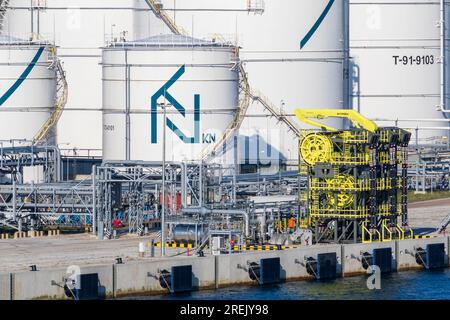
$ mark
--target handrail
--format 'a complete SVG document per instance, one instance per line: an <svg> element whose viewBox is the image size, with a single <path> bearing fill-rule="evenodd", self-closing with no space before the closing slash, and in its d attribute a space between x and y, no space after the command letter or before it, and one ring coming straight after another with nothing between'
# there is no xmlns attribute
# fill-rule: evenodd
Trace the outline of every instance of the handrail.
<svg viewBox="0 0 450 320"><path fill-rule="evenodd" d="M58 122L64 110L68 97L68 85L65 74L61 62L58 58L55 58L54 63L51 67L56 69L57 79L57 85L56 100L54 110L50 117L48 118L34 138L34 142L38 143L42 142L46 137L50 131ZM54 55L54 52L51 53Z"/></svg>
<svg viewBox="0 0 450 320"><path fill-rule="evenodd" d="M6 14L8 3L9 5L9 0L0 0L0 33L3 29L4 19Z"/></svg>
<svg viewBox="0 0 450 320"><path fill-rule="evenodd" d="M161 19L174 34L181 35L187 35L187 32L181 27L175 24L175 22L168 16L164 10L162 10L162 5L155 0L144 0L151 9L155 15L157 17Z"/></svg>
<svg viewBox="0 0 450 320"><path fill-rule="evenodd" d="M229 140L240 127L242 124L249 106L250 106L250 86L248 80L247 75L242 65L239 66L241 80L240 87L241 91L244 95L242 99L238 110L233 121L229 125L220 138L215 144L208 148L205 148L202 153L201 158L204 161L208 160L210 156L213 156L221 146Z"/></svg>
<svg viewBox="0 0 450 320"><path fill-rule="evenodd" d="M386 220L383 220L382 227L382 240L385 241L391 241L392 239L392 233L386 225ZM387 230L389 235L389 236L388 240L385 236L385 230Z"/></svg>

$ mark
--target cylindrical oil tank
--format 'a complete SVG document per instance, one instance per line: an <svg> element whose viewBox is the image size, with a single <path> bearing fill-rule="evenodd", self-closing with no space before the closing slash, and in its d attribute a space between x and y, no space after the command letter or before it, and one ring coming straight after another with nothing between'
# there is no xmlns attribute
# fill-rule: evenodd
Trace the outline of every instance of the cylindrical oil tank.
<svg viewBox="0 0 450 320"><path fill-rule="evenodd" d="M226 0L186 0L180 1L162 0L163 8L168 16L188 34L200 38L224 38L237 43L241 47L240 54L252 88L255 94L271 102L278 109L282 109L297 125L302 126L293 115L293 110L297 108L338 109L347 107L344 93L346 89L344 79L346 72L345 56L348 43L345 20L347 12L346 1L340 0L276 0L256 1ZM297 142L294 135L287 133L286 126L280 124L273 118L266 117L269 113L258 103L252 102L240 131L240 149L244 150L245 139L257 139L260 146L271 145L256 156L251 154L257 152L253 143L249 151L240 151L240 161L253 162L261 160L265 163L281 158L297 161ZM167 32L167 28L153 16L136 11L136 20L144 36ZM342 120L324 120L338 128L342 126ZM264 13L258 10L264 7Z"/></svg>
<svg viewBox="0 0 450 320"><path fill-rule="evenodd" d="M233 120L238 107L239 83L239 75L232 61L236 58L236 47L177 35L161 35L134 42L118 42L103 49L103 160L135 160L162 161L163 146L165 141L167 161L194 160L199 158L205 148L218 140L224 131ZM166 125L163 124L166 117Z"/></svg>
<svg viewBox="0 0 450 320"><path fill-rule="evenodd" d="M101 149L102 129L102 114L101 110L102 100L102 87L101 80L102 76L101 59L101 47L105 46L105 42L124 37L128 40L134 39L133 16L136 9L136 3L145 1L137 0L115 0L111 1L95 0L9 0L8 7L4 24L5 33L23 38L29 38L32 32L36 38L39 32L41 38L49 39L55 42L66 73L69 90L68 100L65 109L58 123L58 133L59 143L70 149L77 148L81 154L84 149Z"/></svg>
<svg viewBox="0 0 450 320"><path fill-rule="evenodd" d="M196 233L196 227L195 225L183 224L179 224L175 226L174 226L171 237L172 241L180 242L184 241L189 242L193 242L196 240L200 241L203 237L205 231L201 226L197 226L197 236Z"/></svg>
<svg viewBox="0 0 450 320"><path fill-rule="evenodd" d="M350 0L350 54L351 58L352 106L366 117L388 121L377 121L378 125L387 126L397 125L410 130L413 135L411 143L428 144L445 141L448 134L448 123L445 116L439 109L441 102L441 81L440 10L440 1L431 0L411 1L404 0L392 2L381 0L364 1L360 0ZM433 127L440 129L429 129Z"/></svg>
<svg viewBox="0 0 450 320"><path fill-rule="evenodd" d="M51 60L55 58L55 47L46 42L32 42L0 35L0 114L1 118L0 133L1 146L7 146L11 144L9 140L14 139L31 141L39 131L53 112L56 89L56 76L55 69L50 68Z"/></svg>

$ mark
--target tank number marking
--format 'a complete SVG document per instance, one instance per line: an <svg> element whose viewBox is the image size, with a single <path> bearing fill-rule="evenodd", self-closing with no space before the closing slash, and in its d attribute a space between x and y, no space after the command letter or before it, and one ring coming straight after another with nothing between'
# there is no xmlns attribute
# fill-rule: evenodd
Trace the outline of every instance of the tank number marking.
<svg viewBox="0 0 450 320"><path fill-rule="evenodd" d="M104 131L113 131L115 130L115 126L113 125L104 125Z"/></svg>
<svg viewBox="0 0 450 320"><path fill-rule="evenodd" d="M435 64L436 60L434 56L432 55L421 55L423 56L417 55L419 56L393 56L394 64L395 65L405 65L403 66L410 65L431 65Z"/></svg>

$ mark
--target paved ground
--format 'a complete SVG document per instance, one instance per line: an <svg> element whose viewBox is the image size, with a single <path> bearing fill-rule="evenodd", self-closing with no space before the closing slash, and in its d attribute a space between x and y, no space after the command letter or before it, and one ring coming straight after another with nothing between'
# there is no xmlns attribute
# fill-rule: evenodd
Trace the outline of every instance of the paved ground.
<svg viewBox="0 0 450 320"><path fill-rule="evenodd" d="M78 234L53 237L29 238L10 240L0 240L0 272L9 272L19 270L28 270L29 266L35 264L41 269L53 267L64 267L69 265L110 264L114 263L116 257L121 257L125 262L139 259L138 249L140 241L148 243L155 238L156 234L141 238L130 236L115 240L101 241L88 234ZM410 225L417 230L416 234L433 232L438 225L450 212L450 199L440 199L411 204L409 210ZM167 248L168 256L184 252L182 248L175 249ZM155 248L155 253L158 258L160 252L160 248Z"/></svg>
<svg viewBox="0 0 450 320"><path fill-rule="evenodd" d="M38 269L43 269L51 267L65 267L69 265L85 265L114 263L116 257L122 257L124 262L139 259L138 247L140 242L144 242L149 243L155 236L143 237L129 237L113 240L101 241L87 234L80 234L78 235L66 235L55 237L29 238L4 240L0 240L0 272L9 272L15 270L28 270L30 265L37 265ZM185 252L182 248L174 249L168 248L166 252L170 255L174 255L180 252ZM160 248L155 248L155 256L159 256ZM147 258L150 254L150 249L148 249Z"/></svg>
<svg viewBox="0 0 450 320"><path fill-rule="evenodd" d="M420 232L426 232L426 233L434 231L440 224L450 213L450 198L445 199L439 199L420 202L410 204L409 209L409 219L410 225L414 228L418 228Z"/></svg>

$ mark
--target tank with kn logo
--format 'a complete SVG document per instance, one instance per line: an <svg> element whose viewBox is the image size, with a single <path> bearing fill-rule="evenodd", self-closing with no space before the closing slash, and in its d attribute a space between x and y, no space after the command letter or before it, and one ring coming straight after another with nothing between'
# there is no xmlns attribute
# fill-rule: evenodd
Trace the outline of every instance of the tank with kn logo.
<svg viewBox="0 0 450 320"><path fill-rule="evenodd" d="M237 48L230 44L197 39L187 36L170 34L154 36L142 40L130 42L112 42L103 49L103 156L105 160L134 160L161 161L163 137L165 131L166 151L166 159L174 161L199 159L204 149L217 141L235 118L239 103L239 70L236 66ZM164 129L164 108L166 120Z"/></svg>

